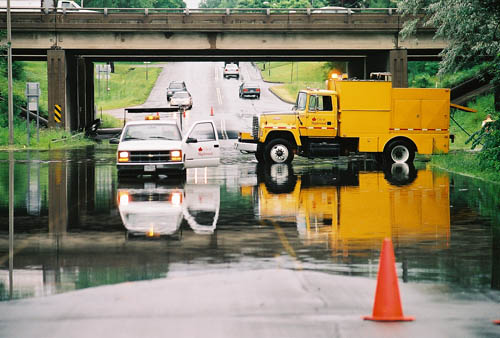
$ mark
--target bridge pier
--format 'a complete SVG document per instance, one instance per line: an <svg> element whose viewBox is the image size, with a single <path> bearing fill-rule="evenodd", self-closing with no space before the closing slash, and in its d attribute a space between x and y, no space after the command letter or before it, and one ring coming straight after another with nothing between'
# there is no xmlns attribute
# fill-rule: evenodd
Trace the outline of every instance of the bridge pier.
<svg viewBox="0 0 500 338"><path fill-rule="evenodd" d="M66 54L64 50L56 49L51 49L47 51L47 63L48 85L48 107L49 127L52 128L56 127L66 129L64 130L69 130L69 124L67 116L67 75Z"/></svg>
<svg viewBox="0 0 500 338"><path fill-rule="evenodd" d="M406 49L394 49L389 52L389 63L390 61L389 70L392 75L392 82L394 88L408 88L408 76L407 72L408 66L408 54Z"/></svg>
<svg viewBox="0 0 500 338"><path fill-rule="evenodd" d="M390 72L392 76L393 87L398 88L404 88L408 87L407 67L408 65L407 49L396 49L394 50L368 53L365 57L352 58L352 59L348 61L348 69L349 77L361 79L369 79L372 72Z"/></svg>
<svg viewBox="0 0 500 338"><path fill-rule="evenodd" d="M58 49L49 49L47 53L48 95L49 127L53 127L62 128L68 131L83 130L94 118L94 76L93 63L83 58L72 55L64 50Z"/></svg>
<svg viewBox="0 0 500 338"><path fill-rule="evenodd" d="M89 60L79 56L77 65L78 69L77 90L77 97L76 108L78 113L77 115L78 119L76 124L78 129L84 128L92 122L95 118L94 105L94 64Z"/></svg>

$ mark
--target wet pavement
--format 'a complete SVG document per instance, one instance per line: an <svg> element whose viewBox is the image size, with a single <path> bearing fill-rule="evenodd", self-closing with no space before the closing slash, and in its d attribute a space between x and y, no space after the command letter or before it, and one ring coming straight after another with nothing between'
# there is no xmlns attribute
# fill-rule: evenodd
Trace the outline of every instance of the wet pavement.
<svg viewBox="0 0 500 338"><path fill-rule="evenodd" d="M233 140L222 142L222 163L218 168L189 169L186 180L144 178L118 182L115 165L115 149L103 147L45 152L14 152L15 210L13 244L9 244L8 199L9 166L8 153L0 153L0 297L0 337L55 337L82 336L161 336L174 331L180 336L221 336L344 337L367 336L492 337L500 335L500 326L492 325L492 320L500 318L500 233L499 186L427 168L425 163L381 169L371 160L340 161L333 163L298 159L290 166L260 167L251 155L241 155L233 149ZM413 323L384 324L362 321L361 316L371 314L382 239L389 237L393 241L404 313L417 318Z"/></svg>

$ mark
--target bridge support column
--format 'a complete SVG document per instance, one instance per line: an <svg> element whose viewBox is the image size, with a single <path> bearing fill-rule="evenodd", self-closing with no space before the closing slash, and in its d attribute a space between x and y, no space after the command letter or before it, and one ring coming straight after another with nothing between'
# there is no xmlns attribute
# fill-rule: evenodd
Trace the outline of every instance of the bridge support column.
<svg viewBox="0 0 500 338"><path fill-rule="evenodd" d="M82 129L89 125L95 119L94 104L94 78L93 63L81 57L77 61L78 70L77 91L77 106L78 116L76 129Z"/></svg>
<svg viewBox="0 0 500 338"><path fill-rule="evenodd" d="M392 75L392 82L394 88L408 88L408 77L407 73L408 65L407 49L396 49L389 52L389 70Z"/></svg>
<svg viewBox="0 0 500 338"><path fill-rule="evenodd" d="M51 49L47 51L47 63L48 85L48 105L49 127L53 128L57 127L69 130L70 125L67 116L67 81L66 54L64 50Z"/></svg>

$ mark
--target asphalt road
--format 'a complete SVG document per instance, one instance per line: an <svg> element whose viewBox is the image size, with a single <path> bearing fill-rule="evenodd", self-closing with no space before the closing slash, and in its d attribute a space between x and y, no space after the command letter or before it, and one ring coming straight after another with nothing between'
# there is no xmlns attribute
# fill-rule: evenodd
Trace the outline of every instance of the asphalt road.
<svg viewBox="0 0 500 338"><path fill-rule="evenodd" d="M166 89L171 81L185 81L188 90L193 98L193 108L187 111L183 126L188 126L195 121L208 119L214 120L219 131L220 138L236 138L239 131L250 131L252 116L259 112L270 111L289 111L292 105L282 101L268 89L273 85L262 81L259 71L251 63L245 62L240 63L240 79L233 78L225 79L223 75L224 62L172 62L165 64L159 64L164 68L144 105L137 107L170 107L166 97ZM239 85L246 80L259 84L261 88L261 99L247 98L239 98ZM118 109L107 112L118 118L124 118L123 109ZM127 114L126 119L131 120L143 119L145 114ZM159 114L165 118L172 114Z"/></svg>

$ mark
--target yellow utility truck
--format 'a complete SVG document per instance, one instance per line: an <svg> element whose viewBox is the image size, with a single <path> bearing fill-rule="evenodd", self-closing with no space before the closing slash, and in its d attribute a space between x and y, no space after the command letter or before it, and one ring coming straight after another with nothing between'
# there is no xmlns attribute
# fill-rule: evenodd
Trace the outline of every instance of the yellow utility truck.
<svg viewBox="0 0 500 338"><path fill-rule="evenodd" d="M448 153L450 137L449 129L450 113L450 89L392 88L392 81L350 80L331 74L327 82L327 90L309 89L299 91L293 111L289 112L264 113L254 116L251 132L240 134L236 148L244 152L254 153L259 162L271 163L290 163L296 155L312 158L323 157L331 158L361 152L378 154L377 158L393 163L412 162L416 153L425 154Z"/></svg>

